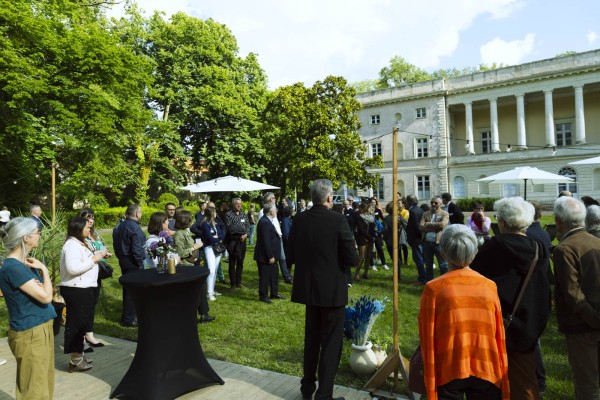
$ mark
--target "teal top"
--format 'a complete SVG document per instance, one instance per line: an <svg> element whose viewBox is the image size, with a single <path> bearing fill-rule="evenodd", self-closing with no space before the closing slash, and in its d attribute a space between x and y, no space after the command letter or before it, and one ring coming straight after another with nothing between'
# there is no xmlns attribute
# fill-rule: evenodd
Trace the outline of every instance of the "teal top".
<svg viewBox="0 0 600 400"><path fill-rule="evenodd" d="M17 259L11 258L6 258L0 270L0 285L7 307L9 315L9 324L11 329L15 331L24 331L42 324L56 317L56 313L52 304L43 304L35 300L21 290L20 287L33 278L43 283L43 277L36 273L37 269L31 269Z"/></svg>

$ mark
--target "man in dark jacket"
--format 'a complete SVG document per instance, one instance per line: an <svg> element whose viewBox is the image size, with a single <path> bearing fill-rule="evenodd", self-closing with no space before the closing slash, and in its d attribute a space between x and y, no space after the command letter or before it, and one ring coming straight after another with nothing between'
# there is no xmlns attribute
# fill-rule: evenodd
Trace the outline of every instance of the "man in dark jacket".
<svg viewBox="0 0 600 400"><path fill-rule="evenodd" d="M297 266L292 291L292 301L306 305L304 352L304 371L301 383L301 392L304 399L311 399L316 388L317 370L319 386L314 400L332 400L334 382L342 351L344 308L348 301L348 289L345 275L344 266L354 266L358 264L358 254L355 247L354 238L344 215L330 210L333 205L333 192L331 180L318 179L311 183L311 194L313 206L310 210L296 215L289 238L289 259Z"/></svg>
<svg viewBox="0 0 600 400"><path fill-rule="evenodd" d="M262 218L258 221L257 232L257 241L254 253L254 259L257 263L259 274L259 300L270 305L272 299L285 299L278 293L278 271L277 262L280 258L281 254L281 236L277 231L273 222L277 217L277 209L274 203L267 203L263 209L264 213ZM271 295L269 299L269 286Z"/></svg>
<svg viewBox="0 0 600 400"><path fill-rule="evenodd" d="M443 193L441 196L444 205L449 215L449 224L464 224L464 215L462 211L459 206L455 203L451 201L452 199L450 193Z"/></svg>
<svg viewBox="0 0 600 400"><path fill-rule="evenodd" d="M411 248L412 258L418 270L418 283L424 285L426 282L422 244L422 235L420 229L420 222L424 212L418 205L418 201L416 195L408 195L406 200L409 212L409 217L406 230L407 232L407 242Z"/></svg>
<svg viewBox="0 0 600 400"><path fill-rule="evenodd" d="M565 334L569 363L571 367L576 400L600 399L599 380L600 373L598 359L600 352L600 239L583 230L586 210L582 202L572 197L560 197L555 201L554 213L558 236L560 241L553 253L555 276L555 294L556 316L560 331Z"/></svg>
<svg viewBox="0 0 600 400"><path fill-rule="evenodd" d="M142 210L140 206L136 204L132 204L127 208L124 220L121 220L113 230L113 246L123 275L139 269L143 269L146 257L144 248L146 237L139 224L142 214ZM137 325L135 308L130 294L125 287L122 288L123 306L121 325L129 327L136 327Z"/></svg>

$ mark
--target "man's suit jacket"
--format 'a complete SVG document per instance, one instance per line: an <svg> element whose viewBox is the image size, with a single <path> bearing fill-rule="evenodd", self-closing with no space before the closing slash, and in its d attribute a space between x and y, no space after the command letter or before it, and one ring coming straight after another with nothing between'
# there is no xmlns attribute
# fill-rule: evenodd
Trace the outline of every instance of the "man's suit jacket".
<svg viewBox="0 0 600 400"><path fill-rule="evenodd" d="M453 202L449 202L447 206L447 211L449 215L449 220L450 224L464 224L464 216L462 211L459 207L458 205Z"/></svg>
<svg viewBox="0 0 600 400"><path fill-rule="evenodd" d="M422 235L420 229L420 222L424 212L418 205L414 205L409 208L409 218L407 224L407 238L408 244L412 246L416 246L422 243Z"/></svg>
<svg viewBox="0 0 600 400"><path fill-rule="evenodd" d="M38 230L41 231L43 229L44 225L40 218L36 216L31 216L32 219L37 222Z"/></svg>
<svg viewBox="0 0 600 400"><path fill-rule="evenodd" d="M270 259L275 257L275 261L279 261L281 254L281 239L269 217L265 215L258 221L256 234L257 238L254 254L254 260L261 264L269 264Z"/></svg>
<svg viewBox="0 0 600 400"><path fill-rule="evenodd" d="M350 229L346 218L343 214L334 212L323 205L315 205L309 210L295 216L288 243L288 263L296 265L291 301L312 306L331 307L338 307L345 306L348 301L348 290L344 268L358 265L358 255L355 245L354 237Z"/></svg>

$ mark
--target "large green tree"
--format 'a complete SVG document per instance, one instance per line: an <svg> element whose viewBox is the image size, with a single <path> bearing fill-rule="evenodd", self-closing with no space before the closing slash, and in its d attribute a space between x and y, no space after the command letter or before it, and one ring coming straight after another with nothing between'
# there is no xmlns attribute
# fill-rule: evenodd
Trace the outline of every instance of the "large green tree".
<svg viewBox="0 0 600 400"><path fill-rule="evenodd" d="M361 104L354 97L356 93L343 77L330 76L308 88L299 83L277 89L269 101L264 114L264 137L266 153L267 181L281 187L284 194L297 188L306 197L310 181L319 178L331 179L337 188L343 183L353 187L365 187L374 185L378 177L368 173L366 167L381 165L381 157L369 158L365 156L365 146L357 132L359 128L358 113Z"/></svg>

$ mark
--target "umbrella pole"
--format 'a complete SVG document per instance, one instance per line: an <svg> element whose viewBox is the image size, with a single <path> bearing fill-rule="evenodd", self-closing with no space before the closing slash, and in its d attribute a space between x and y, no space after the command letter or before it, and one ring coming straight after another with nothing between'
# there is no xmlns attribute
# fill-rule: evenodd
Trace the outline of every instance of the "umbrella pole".
<svg viewBox="0 0 600 400"><path fill-rule="evenodd" d="M528 199L527 198L527 180L529 179L525 178L524 181L524 200Z"/></svg>

